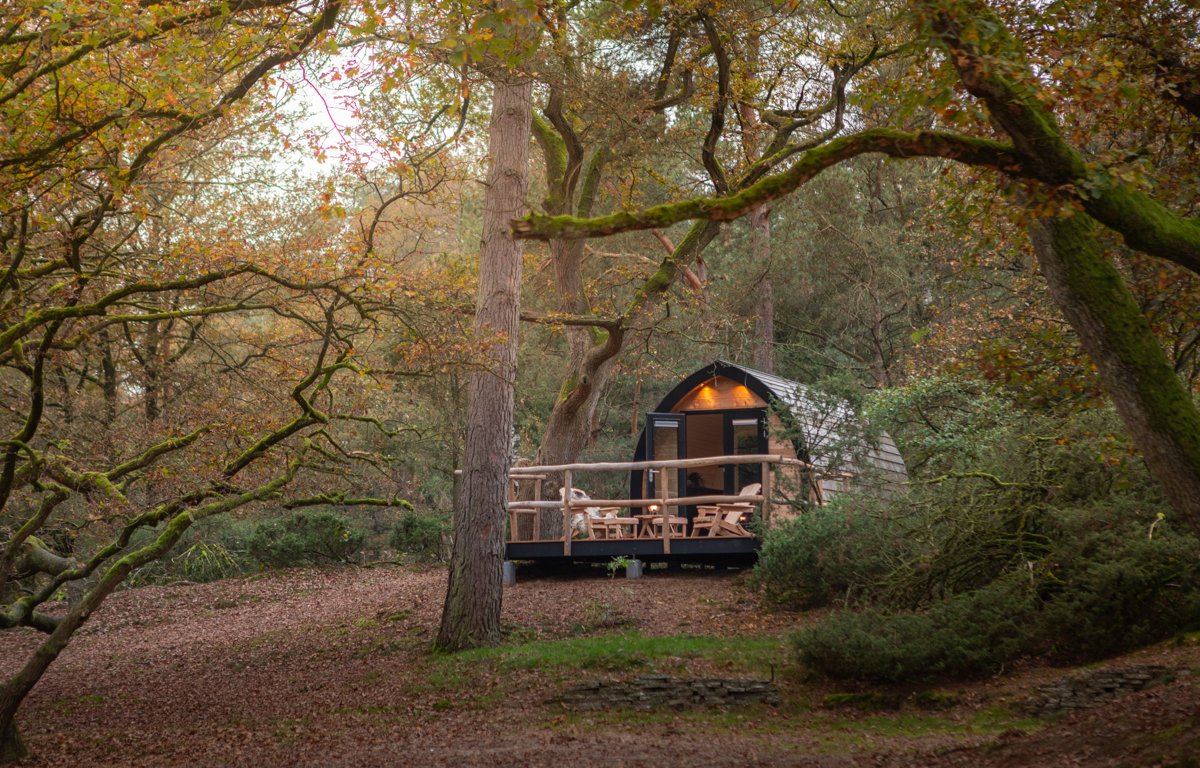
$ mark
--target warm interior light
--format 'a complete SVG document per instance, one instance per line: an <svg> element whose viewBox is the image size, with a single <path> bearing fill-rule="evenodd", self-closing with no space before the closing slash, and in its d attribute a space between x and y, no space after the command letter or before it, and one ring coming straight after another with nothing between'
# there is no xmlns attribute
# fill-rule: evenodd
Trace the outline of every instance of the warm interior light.
<svg viewBox="0 0 1200 768"><path fill-rule="evenodd" d="M717 376L698 385L680 400L672 410L683 411L716 410L735 408L754 408L763 407L767 404L747 387L728 378Z"/></svg>
<svg viewBox="0 0 1200 768"><path fill-rule="evenodd" d="M651 513L657 513L659 510L659 506L657 505L650 505L648 508Z"/></svg>

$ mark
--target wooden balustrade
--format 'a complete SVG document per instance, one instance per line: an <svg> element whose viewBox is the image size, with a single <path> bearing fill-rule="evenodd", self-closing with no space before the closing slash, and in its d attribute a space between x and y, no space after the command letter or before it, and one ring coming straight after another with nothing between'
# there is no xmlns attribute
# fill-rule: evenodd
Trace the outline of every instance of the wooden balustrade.
<svg viewBox="0 0 1200 768"><path fill-rule="evenodd" d="M735 456L715 456L686 459L622 462L577 463L513 468L509 481L532 480L536 483L533 500L515 500L511 491L508 506L510 522L510 541L518 541L518 518L523 515L531 517L534 534L540 530L540 517L543 510L558 510L562 517L562 538L563 550L564 556L571 556L572 535L571 519L576 512L592 507L648 508L661 507L663 522L661 535L664 553L669 555L672 538L680 538L672 532L670 507L733 503L760 504L764 523L769 519L772 494L772 471L774 466L792 466L813 469L812 465L792 457L756 454ZM697 496L671 496L669 484L663 483L663 495L659 498L626 499L620 498L570 499L576 472L620 472L695 468L719 465L740 465L761 463L762 489L758 495L712 494ZM542 484L551 475L561 473L563 478L562 499L541 499Z"/></svg>

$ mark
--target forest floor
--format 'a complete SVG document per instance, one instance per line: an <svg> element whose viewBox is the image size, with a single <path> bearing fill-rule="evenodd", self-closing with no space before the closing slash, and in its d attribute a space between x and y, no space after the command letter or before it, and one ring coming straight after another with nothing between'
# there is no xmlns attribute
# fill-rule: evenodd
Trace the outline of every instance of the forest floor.
<svg viewBox="0 0 1200 768"><path fill-rule="evenodd" d="M937 687L941 710L920 709L915 690L889 691L894 706L872 711L829 707L828 696L848 688L805 681L788 664L787 632L821 616L764 611L742 575L723 571L651 571L641 580L609 579L603 569L586 569L568 576L523 575L503 596L509 643L496 651L450 656L430 652L446 584L443 571L382 567L324 571L297 570L201 585L150 586L119 592L95 615L30 696L19 717L34 766L455 766L972 766L1195 766L1200 758L1200 644L1166 644L1096 666L1113 667L1153 664L1169 667L1174 680L1055 718L1037 719L1021 712L1036 688L1072 672L1031 663L992 679ZM776 678L783 701L733 710L571 712L554 700L581 681L626 680L649 674L677 677ZM9 673L39 640L31 631L0 647L0 673Z"/></svg>

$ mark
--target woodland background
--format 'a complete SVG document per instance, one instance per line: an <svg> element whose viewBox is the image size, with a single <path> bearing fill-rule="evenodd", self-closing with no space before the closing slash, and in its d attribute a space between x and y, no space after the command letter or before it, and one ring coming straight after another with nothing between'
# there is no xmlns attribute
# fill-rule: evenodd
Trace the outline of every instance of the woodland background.
<svg viewBox="0 0 1200 768"><path fill-rule="evenodd" d="M0 37L0 629L45 634L44 644L6 681L0 705L6 757L22 751L13 718L25 696L102 601L120 586L166 580L204 581L274 567L421 558L452 563L440 644L452 648L498 641L500 600L495 563L462 549L499 535L500 506L455 488L455 468L477 469L470 420L493 427L480 488L498 495L506 461L627 460L645 412L683 375L718 357L774 371L851 405L898 440L914 482L904 500L848 499L769 535L756 577L767 599L792 608L835 604L844 611L797 639L796 658L827 675L882 682L993 671L1017 657L1095 658L1195 628L1200 620L1200 437L1200 281L1196 217L1197 9L1168 1L1019 4L968 2L393 3L371 0L101 3L78 0L23 0L6 6ZM486 308L501 245L511 299L491 316ZM456 582L479 600L455 615ZM469 395L473 381L499 381L501 389Z"/></svg>

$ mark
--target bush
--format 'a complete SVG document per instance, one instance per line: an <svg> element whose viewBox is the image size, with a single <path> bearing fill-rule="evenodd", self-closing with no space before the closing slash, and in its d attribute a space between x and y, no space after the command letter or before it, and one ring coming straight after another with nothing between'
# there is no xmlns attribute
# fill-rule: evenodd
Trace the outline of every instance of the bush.
<svg viewBox="0 0 1200 768"><path fill-rule="evenodd" d="M1048 564L1049 571L1040 590L1044 606L1038 624L1045 652L1054 657L1072 660L1097 658L1133 649L1200 626L1200 562L1196 557L1200 544L1194 536L1165 524L1156 525L1153 536L1148 535L1149 521L1126 521L1122 525L1084 514L1064 518L1062 534Z"/></svg>
<svg viewBox="0 0 1200 768"><path fill-rule="evenodd" d="M1094 513L1082 517L1056 513L1053 546L1042 561L1011 572L981 588L933 602L924 613L875 607L859 612L844 611L795 636L795 647L800 661L812 671L831 678L890 683L916 682L945 677L969 677L992 673L1017 656L1040 654L1063 660L1084 661L1122 652L1200 627L1200 565L1194 556L1200 545L1193 536L1159 525L1152 539L1141 524L1115 525Z"/></svg>
<svg viewBox="0 0 1200 768"><path fill-rule="evenodd" d="M246 523L219 516L201 521L187 531L168 556L140 568L127 582L130 587L145 584L184 581L202 583L239 576L257 570L258 564L248 553L248 538L252 529ZM134 545L144 545L157 534L153 531L143 531L134 540Z"/></svg>
<svg viewBox="0 0 1200 768"><path fill-rule="evenodd" d="M858 613L842 612L796 638L796 653L811 670L828 676L878 682L902 682L990 673L1017 656L1037 654L1070 661L1090 660L1145 645L1200 626L1200 541L1190 532L1172 527L1173 515L1109 408L1064 414L999 409L991 396L980 419L965 398L954 399L947 420L917 442L927 451L926 466L936 471L905 496L881 501L849 500L806 517L766 537L759 574L769 599L804 606L820 605L851 591L870 607Z"/></svg>
<svg viewBox="0 0 1200 768"><path fill-rule="evenodd" d="M266 567L289 567L350 562L362 546L364 533L353 527L349 519L328 511L296 512L285 519L268 521L258 525L249 539L248 546L251 555Z"/></svg>
<svg viewBox="0 0 1200 768"><path fill-rule="evenodd" d="M798 517L772 528L765 534L755 570L755 581L761 587L768 602L782 607L801 609L827 605L839 599L847 602L867 589L895 566L901 555L902 539L887 518L877 515L876 500L842 496L826 507L814 507Z"/></svg>
<svg viewBox="0 0 1200 768"><path fill-rule="evenodd" d="M405 511L391 531L390 546L398 552L407 554L423 562L435 562L443 559L445 551L445 542L450 532L450 525L443 516L432 514L421 514L411 511Z"/></svg>
<svg viewBox="0 0 1200 768"><path fill-rule="evenodd" d="M911 683L947 677L972 677L995 672L1008 661L1026 652L1031 644L1029 618L1036 607L1027 590L1011 581L937 603L925 613L897 612L872 607L861 612L844 611L830 617L827 621L798 633L793 641L799 660L807 669L827 677L877 683Z"/></svg>

